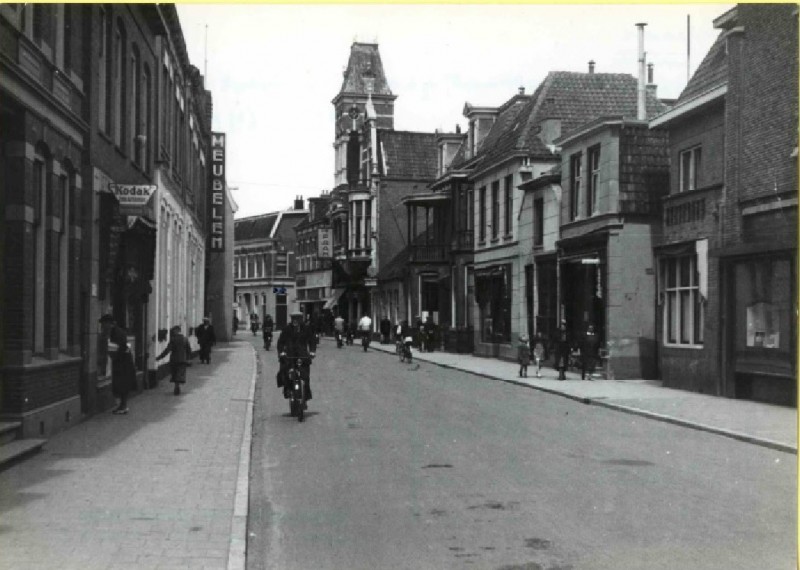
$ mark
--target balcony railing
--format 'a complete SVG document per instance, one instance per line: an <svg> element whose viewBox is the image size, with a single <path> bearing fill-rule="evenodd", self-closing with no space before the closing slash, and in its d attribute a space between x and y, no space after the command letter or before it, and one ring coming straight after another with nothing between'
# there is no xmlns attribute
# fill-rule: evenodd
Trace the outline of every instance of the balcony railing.
<svg viewBox="0 0 800 570"><path fill-rule="evenodd" d="M472 230L463 230L455 232L452 242L452 249L455 251L472 251L474 248L474 235Z"/></svg>
<svg viewBox="0 0 800 570"><path fill-rule="evenodd" d="M353 258L357 259L362 258L369 258L371 254L371 248L365 247L359 247L355 248L348 249L348 258L353 259Z"/></svg>
<svg viewBox="0 0 800 570"><path fill-rule="evenodd" d="M410 246L411 252L411 262L432 263L443 263L448 261L448 247L443 244L423 244L421 245L414 245Z"/></svg>

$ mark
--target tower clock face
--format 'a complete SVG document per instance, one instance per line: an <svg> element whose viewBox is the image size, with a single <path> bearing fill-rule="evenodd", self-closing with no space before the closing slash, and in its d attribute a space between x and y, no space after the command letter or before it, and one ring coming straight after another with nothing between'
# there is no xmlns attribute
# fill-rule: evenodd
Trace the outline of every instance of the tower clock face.
<svg viewBox="0 0 800 570"><path fill-rule="evenodd" d="M355 120L358 118L359 114L358 108L356 106L352 106L349 110L348 114L351 119Z"/></svg>

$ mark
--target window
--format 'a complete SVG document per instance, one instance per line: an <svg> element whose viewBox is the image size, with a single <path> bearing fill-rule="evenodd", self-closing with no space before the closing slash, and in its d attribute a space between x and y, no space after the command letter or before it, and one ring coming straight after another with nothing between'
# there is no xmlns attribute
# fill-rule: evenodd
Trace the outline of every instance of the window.
<svg viewBox="0 0 800 570"><path fill-rule="evenodd" d="M483 342L498 343L506 343L511 341L511 311L512 303L511 280L511 265L502 265L479 271L475 278L475 285L476 299L479 307L481 338Z"/></svg>
<svg viewBox="0 0 800 570"><path fill-rule="evenodd" d="M135 164L143 165L143 150L141 134L142 129L141 116L142 103L141 84L141 74L139 53L135 44L132 48L130 78L131 76L131 117L130 126L132 157Z"/></svg>
<svg viewBox="0 0 800 570"><path fill-rule="evenodd" d="M66 2L63 6L63 67L66 71L73 67L72 56L73 44L72 46L73 37L72 39L73 13L76 7Z"/></svg>
<svg viewBox="0 0 800 570"><path fill-rule="evenodd" d="M494 181L492 184L492 205L491 216L492 214L491 223L491 234L493 239L497 239L499 232L499 219L500 215L499 208L500 207L499 200L499 181Z"/></svg>
<svg viewBox="0 0 800 570"><path fill-rule="evenodd" d="M533 232L534 247L543 247L543 240L544 230L543 226L544 220L544 198L537 198L534 200L533 213L534 218L533 223L534 223Z"/></svg>
<svg viewBox="0 0 800 570"><path fill-rule="evenodd" d="M474 227L474 190L470 187L467 191L467 225L466 227L471 233Z"/></svg>
<svg viewBox="0 0 800 570"><path fill-rule="evenodd" d="M277 253L276 258L276 265L275 276L284 276L288 275L287 253Z"/></svg>
<svg viewBox="0 0 800 570"><path fill-rule="evenodd" d="M737 351L761 353L782 352L788 356L792 354L795 336L794 315L795 286L794 263L790 257L762 257L735 262L733 285L735 292L735 344Z"/></svg>
<svg viewBox="0 0 800 570"><path fill-rule="evenodd" d="M239 261L238 255L234 260L233 267L233 271L234 279L238 279L239 277L239 265L240 259Z"/></svg>
<svg viewBox="0 0 800 570"><path fill-rule="evenodd" d="M125 65L126 60L125 55L125 38L124 29L120 20L117 24L114 37L114 63L113 78L115 91L114 94L114 143L121 149L123 149L125 138L126 117L125 114L125 97L127 92L126 85Z"/></svg>
<svg viewBox="0 0 800 570"><path fill-rule="evenodd" d="M68 347L67 335L68 327L68 313L70 285L69 249L70 229L70 212L71 177L64 173L59 179L59 202L60 210L58 214L60 220L58 236L59 274L59 309L58 322L59 336L58 346L61 351L66 351Z"/></svg>
<svg viewBox="0 0 800 570"><path fill-rule="evenodd" d="M34 354L40 354L44 352L45 294L45 288L46 250L45 235L47 204L47 173L44 154L37 150L33 165L32 176L35 208L33 230L34 278L33 333L32 341Z"/></svg>
<svg viewBox="0 0 800 570"><path fill-rule="evenodd" d="M597 197L599 177L600 144L588 149L587 158L588 163L587 198L587 217L595 214L598 210Z"/></svg>
<svg viewBox="0 0 800 570"><path fill-rule="evenodd" d="M696 254L662 259L661 265L662 299L664 335L665 345L688 346L699 346L703 344L704 313L704 306L699 289L698 258Z"/></svg>
<svg viewBox="0 0 800 570"><path fill-rule="evenodd" d="M513 226L512 225L513 190L513 175L509 175L505 177L505 196L504 194L505 202L504 206L505 228L505 235L508 236L512 235Z"/></svg>
<svg viewBox="0 0 800 570"><path fill-rule="evenodd" d="M152 129L151 116L152 80L149 67L145 64L143 75L143 99L142 103L143 129L141 133L142 164L145 169L149 170L151 159L151 153L150 155Z"/></svg>
<svg viewBox="0 0 800 570"><path fill-rule="evenodd" d="M570 156L570 201L569 205L570 209L570 214L569 219L574 220L578 218L579 214L579 206L581 183L581 167L582 157L581 152Z"/></svg>
<svg viewBox="0 0 800 570"><path fill-rule="evenodd" d="M679 192L691 191L699 187L697 183L699 179L698 175L701 163L701 147L698 146L681 152L679 163L680 172L679 177L680 185Z"/></svg>
<svg viewBox="0 0 800 570"><path fill-rule="evenodd" d="M479 188L479 237L481 242L485 241L486 237L486 186Z"/></svg>
<svg viewBox="0 0 800 570"><path fill-rule="evenodd" d="M111 35L110 26L110 14L106 9L101 7L98 12L100 29L99 34L98 73L98 87L99 91L98 96L98 126L101 131L107 133L110 125L110 89L109 85L111 58L110 57Z"/></svg>

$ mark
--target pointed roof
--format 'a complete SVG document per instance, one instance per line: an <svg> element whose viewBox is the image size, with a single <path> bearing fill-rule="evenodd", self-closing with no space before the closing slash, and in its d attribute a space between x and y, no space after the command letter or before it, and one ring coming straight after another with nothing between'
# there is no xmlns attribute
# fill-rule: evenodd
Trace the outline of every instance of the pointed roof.
<svg viewBox="0 0 800 570"><path fill-rule="evenodd" d="M234 241L244 241L269 238L278 216L277 212L263 214L234 220Z"/></svg>
<svg viewBox="0 0 800 570"><path fill-rule="evenodd" d="M359 95L366 96L367 92L364 74L369 71L374 77L373 95L393 96L388 84L383 67L378 44L354 42L351 47L351 52L340 91L337 98L343 95Z"/></svg>
<svg viewBox="0 0 800 570"><path fill-rule="evenodd" d="M636 120L638 80L630 74L610 73L594 73L555 71L549 73L531 96L517 95L503 105L496 121L480 148L476 157L476 170L489 167L516 154L523 154L532 158L555 159L555 155L539 136L541 123L549 118L559 120L562 137L595 117L613 115ZM646 102L648 119L667 110L667 106L648 91ZM454 167L462 166L454 161Z"/></svg>
<svg viewBox="0 0 800 570"><path fill-rule="evenodd" d="M725 47L725 40L726 32L721 32L711 47L675 103L676 108L696 97L726 83L728 75L727 70L727 59Z"/></svg>
<svg viewBox="0 0 800 570"><path fill-rule="evenodd" d="M379 143L379 157L382 176L388 179L419 180L432 180L436 177L437 167L436 157L437 159L436 133L401 131L378 129Z"/></svg>

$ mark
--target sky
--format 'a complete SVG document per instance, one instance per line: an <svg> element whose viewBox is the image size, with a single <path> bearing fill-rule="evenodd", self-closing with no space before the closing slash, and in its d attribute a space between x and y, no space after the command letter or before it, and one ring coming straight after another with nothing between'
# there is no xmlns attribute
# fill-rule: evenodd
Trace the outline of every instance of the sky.
<svg viewBox="0 0 800 570"><path fill-rule="evenodd" d="M638 39L636 23L647 23L644 40L648 63L653 63L659 98L677 98L687 82L687 14L690 18L690 42L689 73L694 72L718 34L711 21L728 10L732 4L673 4L584 5L486 5L230 4L178 4L178 10L191 62L206 74L206 88L211 90L214 102L213 129L227 133L226 172L238 209L236 218L289 209L296 196L313 197L332 188L334 176L334 110L331 102L340 89L352 42L378 43L388 85L397 98L395 102L395 130L434 132L435 128L452 133L458 123L465 132L464 104L499 106L523 88L531 94L549 71L588 71L588 61L596 61L595 72L638 74Z"/></svg>

